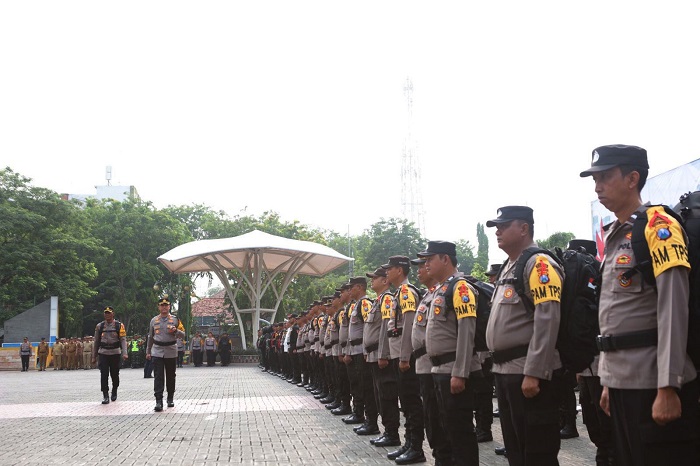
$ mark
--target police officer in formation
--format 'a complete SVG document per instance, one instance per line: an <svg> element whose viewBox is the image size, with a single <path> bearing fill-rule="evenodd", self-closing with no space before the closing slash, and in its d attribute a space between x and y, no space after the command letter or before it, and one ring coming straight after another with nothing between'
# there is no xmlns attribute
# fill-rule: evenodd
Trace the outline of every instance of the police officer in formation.
<svg viewBox="0 0 700 466"><path fill-rule="evenodd" d="M101 382L101 390L103 394L102 404L107 404L110 402L109 390L109 380L111 377L112 383L111 401L117 401L117 391L120 383L119 372L121 365L121 360L127 360L128 356L126 342L126 333L123 324L114 318L114 310L111 306L107 306L103 312L104 320L98 324L95 329L94 340L96 344L92 346L91 360L93 364L99 359L98 367L100 368Z"/></svg>
<svg viewBox="0 0 700 466"><path fill-rule="evenodd" d="M149 327L149 333L146 359L153 361L154 376L154 395L156 400L155 411L159 412L163 410L163 401L164 387L167 391L167 407L174 407L174 399L177 355L177 339L185 336L184 327L178 318L170 314L170 301L166 298L162 298L158 303L159 314L151 320Z"/></svg>
<svg viewBox="0 0 700 466"><path fill-rule="evenodd" d="M641 191L647 179L649 167L646 150L637 146L609 145L596 148L592 154L591 167L581 173L582 177L592 176L596 194L601 203L614 214L615 220L605 228L605 247L599 307L600 332L598 373L602 387L600 405L611 418L617 465L700 465L696 447L698 428L697 414L699 391L696 369L686 351L688 332L689 261L686 236L680 224L663 207L644 205L641 200ZM638 217L643 227L642 245L652 258L644 269L644 261L633 248L634 225Z"/></svg>

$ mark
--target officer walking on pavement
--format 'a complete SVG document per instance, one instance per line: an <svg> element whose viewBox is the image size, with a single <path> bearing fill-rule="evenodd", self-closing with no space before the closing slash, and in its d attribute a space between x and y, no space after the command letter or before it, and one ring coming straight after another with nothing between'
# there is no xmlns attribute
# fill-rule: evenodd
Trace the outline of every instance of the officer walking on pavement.
<svg viewBox="0 0 700 466"><path fill-rule="evenodd" d="M167 389L167 407L174 407L174 399L177 355L176 338L185 338L184 328L178 318L170 314L170 303L167 298L163 298L158 303L160 314L152 319L150 323L146 359L152 360L155 374L154 383L154 395L156 399L155 412L163 411L163 400L164 384Z"/></svg>
<svg viewBox="0 0 700 466"><path fill-rule="evenodd" d="M94 341L95 343L92 348L92 354L91 361L94 365L99 355L99 366L101 378L101 390L103 394L102 404L107 404L110 402L109 393L109 379L111 376L112 384L112 389L111 400L116 402L117 396L117 390L120 384L119 373L122 357L125 361L128 357L126 343L126 333L122 323L114 319L114 311L111 306L107 306L103 311L104 321L98 324L95 329Z"/></svg>

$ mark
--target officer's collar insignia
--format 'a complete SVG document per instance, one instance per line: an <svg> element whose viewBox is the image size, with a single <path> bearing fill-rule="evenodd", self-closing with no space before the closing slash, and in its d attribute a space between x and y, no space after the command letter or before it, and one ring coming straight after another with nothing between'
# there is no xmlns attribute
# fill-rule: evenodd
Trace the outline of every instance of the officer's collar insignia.
<svg viewBox="0 0 700 466"><path fill-rule="evenodd" d="M423 315L421 314L419 314L416 318L417 321L420 322L423 320Z"/></svg>
<svg viewBox="0 0 700 466"><path fill-rule="evenodd" d="M435 307L434 309L434 313L435 315L439 315L441 312L441 308L439 307Z"/></svg>

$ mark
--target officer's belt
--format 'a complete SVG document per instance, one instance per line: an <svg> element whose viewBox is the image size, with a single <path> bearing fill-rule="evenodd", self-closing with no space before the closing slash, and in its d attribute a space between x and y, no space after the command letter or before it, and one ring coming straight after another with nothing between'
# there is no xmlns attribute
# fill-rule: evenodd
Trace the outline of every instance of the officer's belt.
<svg viewBox="0 0 700 466"><path fill-rule="evenodd" d="M330 344L333 345L335 345L339 343L339 340L331 340Z"/></svg>
<svg viewBox="0 0 700 466"><path fill-rule="evenodd" d="M378 343L377 343L366 346L364 348L367 353L370 353L378 349L379 345Z"/></svg>
<svg viewBox="0 0 700 466"><path fill-rule="evenodd" d="M120 347L120 343L118 342L116 343L100 343L100 348L105 349L115 349Z"/></svg>
<svg viewBox="0 0 700 466"><path fill-rule="evenodd" d="M504 363L523 357L527 356L529 345L521 345L509 349L490 352L491 355L495 364L500 364Z"/></svg>
<svg viewBox="0 0 700 466"><path fill-rule="evenodd" d="M324 349L328 350L331 349L332 349L333 344L325 345L324 343Z"/></svg>
<svg viewBox="0 0 700 466"><path fill-rule="evenodd" d="M155 340L152 342L158 346L171 346L176 344L176 341L167 342L163 342Z"/></svg>
<svg viewBox="0 0 700 466"><path fill-rule="evenodd" d="M319 339L321 338L317 337L315 338L314 338L313 342L315 343L319 341Z"/></svg>
<svg viewBox="0 0 700 466"><path fill-rule="evenodd" d="M452 352L446 353L440 355L434 356L428 356L433 366L439 366L456 360L456 352Z"/></svg>
<svg viewBox="0 0 700 466"><path fill-rule="evenodd" d="M596 343L599 350L605 352L611 352L620 350L644 347L653 346L657 345L658 339L658 329L651 329L642 331L634 332L618 335L600 335L596 337Z"/></svg>
<svg viewBox="0 0 700 466"><path fill-rule="evenodd" d="M344 348L347 346L347 341L345 341L341 343L341 347Z"/></svg>
<svg viewBox="0 0 700 466"><path fill-rule="evenodd" d="M398 328L390 330L387 331L387 336L390 338L394 338L398 337L402 335L403 328L401 327L402 328Z"/></svg>
<svg viewBox="0 0 700 466"><path fill-rule="evenodd" d="M362 337L357 339L354 339L349 341L350 345L353 346L361 344L363 341Z"/></svg>
<svg viewBox="0 0 700 466"><path fill-rule="evenodd" d="M412 352L413 355L416 360L426 354L427 354L427 350L426 347L422 347L417 349Z"/></svg>

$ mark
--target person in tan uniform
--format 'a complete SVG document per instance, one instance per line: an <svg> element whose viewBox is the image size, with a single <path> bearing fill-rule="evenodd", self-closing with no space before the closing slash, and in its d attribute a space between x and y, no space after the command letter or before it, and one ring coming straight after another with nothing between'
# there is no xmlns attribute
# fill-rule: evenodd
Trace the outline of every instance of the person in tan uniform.
<svg viewBox="0 0 700 466"><path fill-rule="evenodd" d="M37 355L39 359L39 371L46 371L46 363L49 352L49 345L42 336L41 341L38 345L37 350Z"/></svg>
<svg viewBox="0 0 700 466"><path fill-rule="evenodd" d="M66 370L71 370L75 369L76 365L76 356L77 346L74 338L70 338L66 346L66 359L67 357L66 366Z"/></svg>
<svg viewBox="0 0 700 466"><path fill-rule="evenodd" d="M533 239L534 218L532 209L525 206L509 206L498 209L498 218L486 222L487 227L495 227L498 246L508 255L508 260L501 269L492 298L492 307L486 333L487 346L493 353L493 364L502 432L510 466L528 465L537 466L558 465L558 453L560 449L559 405L563 373L560 357L555 347L559 330L561 289L564 277L561 267L545 253L536 253L525 263L523 277L515 277L516 264L525 250L537 246ZM524 280L525 296L519 296L515 284L516 280ZM528 299L534 310L526 306Z"/></svg>
<svg viewBox="0 0 700 466"><path fill-rule="evenodd" d="M52 354L53 370L63 369L62 365L63 353L63 344L61 339L57 339L53 346L51 350Z"/></svg>
<svg viewBox="0 0 700 466"><path fill-rule="evenodd" d="M647 151L640 147L623 145L610 145L596 148L593 152L591 167L580 174L583 178L592 175L598 200L617 217L613 223L605 227L605 249L599 307L599 322L601 335L598 339L600 354L598 373L603 388L600 405L612 418L617 465L700 465L694 443L697 434L697 408L699 391L696 370L686 351L688 332L689 265L686 236L680 224L660 206L642 205L641 192L648 174ZM643 219L646 245L655 259L650 262L656 286L647 282L639 271L643 266L632 247L632 230L637 218Z"/></svg>
<svg viewBox="0 0 700 466"><path fill-rule="evenodd" d="M91 338L87 336L83 338L82 361L83 370L87 370L92 368L91 360L93 344Z"/></svg>

